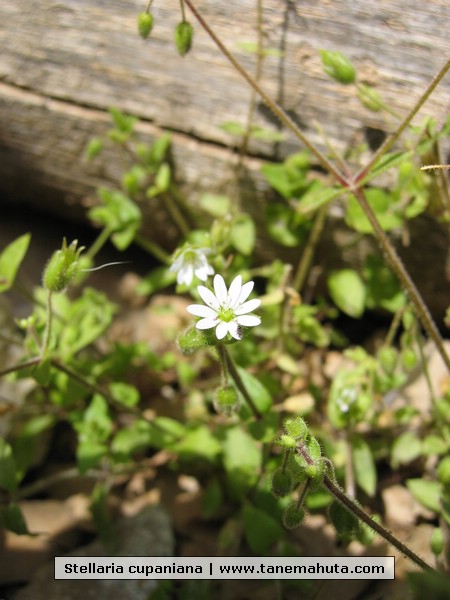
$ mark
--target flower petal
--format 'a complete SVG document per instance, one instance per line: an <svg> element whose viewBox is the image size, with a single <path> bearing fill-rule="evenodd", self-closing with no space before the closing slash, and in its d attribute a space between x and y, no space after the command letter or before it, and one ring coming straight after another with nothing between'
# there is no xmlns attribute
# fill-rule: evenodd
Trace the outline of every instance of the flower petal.
<svg viewBox="0 0 450 600"><path fill-rule="evenodd" d="M235 320L228 323L228 330L229 332L232 336L233 337L238 340L241 340L243 336L240 328L237 322Z"/></svg>
<svg viewBox="0 0 450 600"><path fill-rule="evenodd" d="M177 278L177 283L180 285L184 284L188 286L192 283L193 275L194 274L193 270L192 265L185 265L178 271Z"/></svg>
<svg viewBox="0 0 450 600"><path fill-rule="evenodd" d="M215 274L214 273L214 269L207 263L203 264L203 265L196 267L195 271L195 275L202 281L206 281L209 275Z"/></svg>
<svg viewBox="0 0 450 600"><path fill-rule="evenodd" d="M216 310L220 309L220 304L214 293L204 286L198 286L197 288L198 292L202 299L207 305Z"/></svg>
<svg viewBox="0 0 450 600"><path fill-rule="evenodd" d="M228 307L234 307L236 304L238 302L242 287L242 277L243 276L239 275L234 278L229 288L228 295Z"/></svg>
<svg viewBox="0 0 450 600"><path fill-rule="evenodd" d="M201 330L213 328L217 325L218 321L217 318L212 318L208 317L200 320L195 324L196 328Z"/></svg>
<svg viewBox="0 0 450 600"><path fill-rule="evenodd" d="M242 304L237 308L234 311L236 315L242 315L246 313L250 313L251 312L260 306L261 302L261 300L257 299L252 299Z"/></svg>
<svg viewBox="0 0 450 600"><path fill-rule="evenodd" d="M260 324L261 322L261 318L257 316L253 315L243 315L241 316L237 316L235 320L239 325L246 326L256 326Z"/></svg>
<svg viewBox="0 0 450 600"><path fill-rule="evenodd" d="M215 294L218 302L223 306L227 301L228 295L226 286L224 280L222 276L218 274L216 274L213 281L214 285Z"/></svg>
<svg viewBox="0 0 450 600"><path fill-rule="evenodd" d="M201 317L212 318L217 318L217 314L215 310L209 307L202 305L195 304L193 305L189 305L186 309L190 314Z"/></svg>
<svg viewBox="0 0 450 600"><path fill-rule="evenodd" d="M248 282L242 286L241 292L238 299L237 305L234 306L238 307L240 304L244 303L250 294L254 286L254 281L250 281Z"/></svg>
<svg viewBox="0 0 450 600"><path fill-rule="evenodd" d="M229 323L224 322L220 321L217 326L216 329L216 335L219 340L224 338L226 335L229 329Z"/></svg>

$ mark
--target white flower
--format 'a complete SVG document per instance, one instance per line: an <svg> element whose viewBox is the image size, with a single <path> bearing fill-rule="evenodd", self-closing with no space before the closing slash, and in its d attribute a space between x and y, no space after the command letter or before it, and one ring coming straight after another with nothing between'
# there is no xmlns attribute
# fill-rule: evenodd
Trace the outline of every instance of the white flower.
<svg viewBox="0 0 450 600"><path fill-rule="evenodd" d="M242 333L241 326L254 326L259 325L261 321L260 317L249 314L259 306L261 301L257 299L246 301L254 286L253 280L242 285L242 278L239 274L231 284L228 291L222 276L217 274L214 278L214 293L204 286L198 286L198 291L206 306L198 304L188 305L187 312L202 318L195 324L198 329L205 329L216 328L216 335L219 340L223 339L228 333L237 340L242 339Z"/></svg>
<svg viewBox="0 0 450 600"><path fill-rule="evenodd" d="M214 268L208 263L206 255L212 252L210 248L195 248L189 247L181 251L168 271L177 272L177 283L180 285L184 284L188 286L192 283L194 275L202 281L206 281L209 275L214 274Z"/></svg>

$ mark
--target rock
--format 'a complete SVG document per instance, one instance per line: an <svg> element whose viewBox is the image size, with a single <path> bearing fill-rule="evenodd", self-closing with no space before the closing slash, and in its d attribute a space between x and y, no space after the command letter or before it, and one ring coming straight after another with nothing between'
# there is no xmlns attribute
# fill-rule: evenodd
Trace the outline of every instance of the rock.
<svg viewBox="0 0 450 600"><path fill-rule="evenodd" d="M14 595L14 600L76 600L123 600L129 598L135 600L147 600L157 585L155 580L54 580L54 565L52 561L37 571L29 584ZM169 556L173 554L174 541L168 516L161 508L149 506L134 517L123 519L118 523L118 545L117 556ZM100 541L96 541L73 552L67 556L109 556L110 554Z"/></svg>

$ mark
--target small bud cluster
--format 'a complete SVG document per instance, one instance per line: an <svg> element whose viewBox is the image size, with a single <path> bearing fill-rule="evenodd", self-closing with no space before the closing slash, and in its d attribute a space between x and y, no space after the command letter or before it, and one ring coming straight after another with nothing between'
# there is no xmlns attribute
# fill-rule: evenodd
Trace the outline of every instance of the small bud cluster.
<svg viewBox="0 0 450 600"><path fill-rule="evenodd" d="M291 493L294 488L300 485L300 494L297 500L288 505L284 512L283 521L284 525L288 530L297 527L304 519L306 515L303 505L309 491L313 490L322 483L325 470L325 463L318 440L309 433L307 425L301 417L287 418L283 424L284 432L278 439L276 443L287 452L283 466L274 472L272 480L272 492L277 496L283 497Z"/></svg>

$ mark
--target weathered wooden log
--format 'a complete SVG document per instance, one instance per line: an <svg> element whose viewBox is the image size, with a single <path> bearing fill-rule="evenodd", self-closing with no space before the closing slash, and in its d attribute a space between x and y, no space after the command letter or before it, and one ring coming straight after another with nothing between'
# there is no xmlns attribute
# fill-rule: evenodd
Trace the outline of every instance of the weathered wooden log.
<svg viewBox="0 0 450 600"><path fill-rule="evenodd" d="M202 191L216 191L232 172L234 156L228 145L233 141L219 126L226 121L246 122L250 92L240 75L228 64L205 33L196 26L193 50L182 59L173 47L173 30L180 19L178 1L154 2L155 25L149 41L137 37L136 15L145 8L146 2L70 0L19 0L0 4L2 52L0 56L0 186L2 200L31 203L49 211L81 219L96 187L117 181L122 165L112 153L102 166L87 164L82 155L90 137L103 134L108 128L107 108L113 105L142 119L139 130L150 141L166 129L173 131L173 150L178 179L193 204ZM282 50L281 55L266 56L261 83L265 90L285 107L313 142L325 148L323 135L316 126L319 122L330 144L339 152L361 141L372 141L372 131L391 132L395 127L395 120L362 107L352 86L341 86L323 75L318 49L342 50L356 65L359 81L375 86L387 104L403 116L450 55L450 40L445 23L449 21L450 7L446 0L418 4L407 0L335 2L264 0L263 7L264 45ZM405 252L405 260L439 319L449 299L446 275L448 236L433 222L434 234L420 234ZM252 0L213 2L198 0L196 4L220 37L248 70L254 71L255 56L240 48L239 42L255 42L256 2ZM279 158L300 147L289 133L279 145L251 140L243 196L245 209L261 223L267 186L259 173L261 160ZM317 252L325 268L358 263L365 251L357 247L349 258L339 245L340 228L333 224ZM172 247L178 232L169 223L164 210L152 208L146 230ZM442 119L448 108L449 79L448 75L430 98L423 113ZM275 247L260 227L258 252L262 259L272 255ZM258 102L256 124L276 128L272 115ZM296 261L296 251L283 255Z"/></svg>

